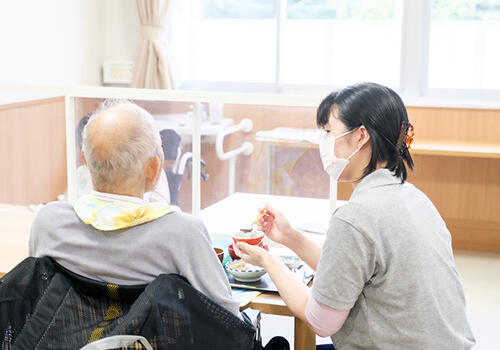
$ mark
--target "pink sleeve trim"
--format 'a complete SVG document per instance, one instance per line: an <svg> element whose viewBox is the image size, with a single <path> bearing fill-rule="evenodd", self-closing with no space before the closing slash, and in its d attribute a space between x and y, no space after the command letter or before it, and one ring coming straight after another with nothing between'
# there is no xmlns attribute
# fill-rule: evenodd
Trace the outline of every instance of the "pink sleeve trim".
<svg viewBox="0 0 500 350"><path fill-rule="evenodd" d="M326 337L333 335L341 329L348 315L350 310L340 310L332 308L319 302L311 295L308 300L306 307L305 313L307 320L313 329L319 336Z"/></svg>

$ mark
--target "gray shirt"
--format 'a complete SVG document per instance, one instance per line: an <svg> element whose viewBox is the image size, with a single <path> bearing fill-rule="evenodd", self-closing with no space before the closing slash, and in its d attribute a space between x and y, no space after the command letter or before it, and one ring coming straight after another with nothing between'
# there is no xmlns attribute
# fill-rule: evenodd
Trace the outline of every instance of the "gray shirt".
<svg viewBox="0 0 500 350"><path fill-rule="evenodd" d="M202 221L188 214L180 212L174 212L147 223L124 229L113 231L102 231L82 222L76 214L71 204L67 202L54 202L48 204L39 211L32 226L29 244L30 256L49 256L66 268L78 274L105 282L128 285L149 283L161 273L176 273L185 277L192 286L235 314L239 316L239 304L231 298L231 289L222 266L214 252L209 235Z"/></svg>
<svg viewBox="0 0 500 350"><path fill-rule="evenodd" d="M403 184L386 169L380 169L367 176L358 184L349 201L333 214L319 263L312 291L315 300L334 308L344 310L351 310L341 330L332 336L336 349L471 349L475 341L466 317L464 292L454 262L449 231L433 204L423 193L407 182Z"/></svg>

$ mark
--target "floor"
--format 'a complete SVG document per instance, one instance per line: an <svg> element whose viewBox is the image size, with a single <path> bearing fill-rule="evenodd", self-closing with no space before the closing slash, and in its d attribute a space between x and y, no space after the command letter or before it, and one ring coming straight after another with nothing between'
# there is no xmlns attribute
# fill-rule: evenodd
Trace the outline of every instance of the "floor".
<svg viewBox="0 0 500 350"><path fill-rule="evenodd" d="M455 257L456 265L462 279L467 302L467 310L470 323L477 341L476 350L496 350L500 348L498 338L500 319L500 253L492 253L455 251ZM0 272L7 272L28 254L28 246L29 229L35 214L24 207L0 205L0 257ZM293 322L292 318L276 316L268 316L264 315L262 320L263 338L265 344L272 336L281 335L287 338L293 347ZM318 338L317 343L326 343L330 339Z"/></svg>

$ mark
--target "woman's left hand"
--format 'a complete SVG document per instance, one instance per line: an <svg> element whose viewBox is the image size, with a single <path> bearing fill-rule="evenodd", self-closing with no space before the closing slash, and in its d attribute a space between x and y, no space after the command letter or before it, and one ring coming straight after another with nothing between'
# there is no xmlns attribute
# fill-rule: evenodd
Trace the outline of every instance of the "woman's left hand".
<svg viewBox="0 0 500 350"><path fill-rule="evenodd" d="M270 260L271 254L266 250L260 247L242 242L238 242L235 246L235 253L242 258L241 259L250 264L263 267L265 268L266 263Z"/></svg>

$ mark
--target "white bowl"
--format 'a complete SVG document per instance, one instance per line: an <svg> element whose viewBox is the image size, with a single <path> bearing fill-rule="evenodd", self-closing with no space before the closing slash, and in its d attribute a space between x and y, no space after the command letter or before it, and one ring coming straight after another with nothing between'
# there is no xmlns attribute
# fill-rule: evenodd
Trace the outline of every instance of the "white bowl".
<svg viewBox="0 0 500 350"><path fill-rule="evenodd" d="M243 260L235 260L226 264L226 270L233 275L236 280L244 282L253 282L258 281L265 272L264 268L248 264L243 262ZM247 265L243 267L237 266L243 264Z"/></svg>

